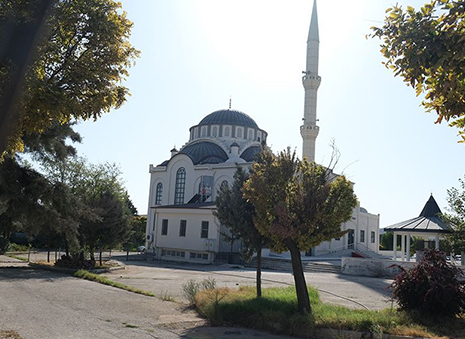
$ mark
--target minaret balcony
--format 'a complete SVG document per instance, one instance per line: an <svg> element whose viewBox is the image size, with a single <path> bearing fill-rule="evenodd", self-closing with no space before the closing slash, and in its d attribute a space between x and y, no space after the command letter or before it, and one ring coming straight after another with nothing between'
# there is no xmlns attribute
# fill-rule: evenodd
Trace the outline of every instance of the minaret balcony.
<svg viewBox="0 0 465 339"><path fill-rule="evenodd" d="M305 89L318 89L321 83L321 77L317 75L304 75L302 78L302 82Z"/></svg>
<svg viewBox="0 0 465 339"><path fill-rule="evenodd" d="M319 126L310 124L305 124L301 126L300 125L300 130L302 138L306 139L307 138L315 138L318 136L319 132Z"/></svg>

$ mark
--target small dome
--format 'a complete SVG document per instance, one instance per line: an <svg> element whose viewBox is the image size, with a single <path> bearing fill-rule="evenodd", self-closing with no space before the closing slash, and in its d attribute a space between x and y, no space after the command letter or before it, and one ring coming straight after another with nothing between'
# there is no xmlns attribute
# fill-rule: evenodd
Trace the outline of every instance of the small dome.
<svg viewBox="0 0 465 339"><path fill-rule="evenodd" d="M235 142L234 142L229 146L232 147L241 147Z"/></svg>
<svg viewBox="0 0 465 339"><path fill-rule="evenodd" d="M207 142L203 141L205 142L200 142L191 144L187 146L180 150L179 154L185 154L189 156L195 165L200 164L213 164L222 163L226 161L228 157L224 150L216 144L211 142Z"/></svg>
<svg viewBox="0 0 465 339"><path fill-rule="evenodd" d="M255 121L251 117L244 113L240 111L231 109L225 109L223 110L218 110L208 115L200 121L199 125L206 125L219 124L244 126L258 129L259 128Z"/></svg>
<svg viewBox="0 0 465 339"><path fill-rule="evenodd" d="M251 162L255 160L256 153L257 154L261 152L261 147L259 146L252 146L243 151L240 157L246 161L249 162Z"/></svg>

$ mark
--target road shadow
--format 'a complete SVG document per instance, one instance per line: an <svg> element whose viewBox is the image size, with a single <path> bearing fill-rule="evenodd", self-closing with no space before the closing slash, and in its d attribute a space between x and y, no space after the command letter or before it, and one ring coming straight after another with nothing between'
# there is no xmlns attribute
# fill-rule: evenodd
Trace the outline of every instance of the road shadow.
<svg viewBox="0 0 465 339"><path fill-rule="evenodd" d="M68 274L56 272L52 272L44 270L38 269L19 267L6 267L4 268L0 268L0 282L12 282L22 280L32 280L51 281L59 279L71 278L72 277Z"/></svg>

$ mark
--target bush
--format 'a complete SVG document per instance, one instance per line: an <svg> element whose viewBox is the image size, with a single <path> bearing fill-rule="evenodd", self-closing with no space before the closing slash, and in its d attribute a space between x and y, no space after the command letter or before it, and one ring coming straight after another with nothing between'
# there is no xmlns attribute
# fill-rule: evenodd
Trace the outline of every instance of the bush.
<svg viewBox="0 0 465 339"><path fill-rule="evenodd" d="M8 249L10 244L8 239L4 239L6 238L0 236L0 254L4 254Z"/></svg>
<svg viewBox="0 0 465 339"><path fill-rule="evenodd" d="M80 257L74 257L70 256L62 255L62 257L56 261L55 266L57 267L73 269L90 269L95 267L95 261L93 260L86 260Z"/></svg>
<svg viewBox="0 0 465 339"><path fill-rule="evenodd" d="M212 290L216 288L216 280L213 278L208 278L203 280L203 281L199 283L194 280L189 280L186 284L182 285L182 292L184 296L188 301L190 305L194 305L196 301L195 297L197 293L203 290Z"/></svg>
<svg viewBox="0 0 465 339"><path fill-rule="evenodd" d="M402 273L396 276L391 286L393 298L397 301L401 309L410 312L417 312L431 316L447 316L449 317L461 314L465 311L465 282L461 280L463 273L460 269L447 262L444 253L437 250L425 250L422 258L418 265L409 271L401 267Z"/></svg>

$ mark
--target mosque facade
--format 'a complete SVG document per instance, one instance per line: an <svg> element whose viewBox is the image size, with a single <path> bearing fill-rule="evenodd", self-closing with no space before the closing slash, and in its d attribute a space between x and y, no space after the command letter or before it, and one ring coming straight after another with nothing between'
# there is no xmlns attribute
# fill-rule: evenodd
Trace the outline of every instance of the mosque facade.
<svg viewBox="0 0 465 339"><path fill-rule="evenodd" d="M255 155L260 152L262 145L266 145L268 134L246 113L228 107L211 113L189 129L189 140L180 150L172 149L170 159L156 166L149 165L150 181L146 236L146 247L157 259L203 263L212 263L216 261L229 261L241 251L240 242L230 243L224 240L223 234L227 233L214 215L216 196L222 185L231 185L237 165L247 170L252 166ZM302 79L305 92L303 124L300 128L303 144L303 156L311 161L315 161L315 145L319 130L316 117L317 93L322 78L318 75L319 49L319 38L317 9L315 0L313 8L307 44L307 57L306 68ZM353 249L363 253L378 252L379 242L379 215L369 213L358 205L353 212L351 220L341 225L341 229L349 231L342 238L323 243L303 255L309 256L321 256ZM281 254L266 252L271 256L287 257L287 253Z"/></svg>

